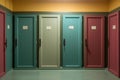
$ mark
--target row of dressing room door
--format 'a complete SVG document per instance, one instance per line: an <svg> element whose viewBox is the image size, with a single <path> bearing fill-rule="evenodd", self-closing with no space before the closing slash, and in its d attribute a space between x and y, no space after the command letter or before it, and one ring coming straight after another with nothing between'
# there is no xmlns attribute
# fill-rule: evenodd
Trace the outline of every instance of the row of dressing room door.
<svg viewBox="0 0 120 80"><path fill-rule="evenodd" d="M61 15L40 15L39 18L39 27L37 27L38 22L37 17L37 15L28 15L17 14L14 18L14 29L14 67L17 68L36 68L37 66L42 67L61 67L59 66L68 67L81 67L84 65L87 69L87 67L94 68L99 68L104 67L105 57L104 51L105 41L104 36L105 32L104 27L105 29L105 23L104 16L85 16L83 21L83 19L81 15L63 15L62 20L60 16ZM119 48L120 44L119 43L119 36L120 32L119 28L120 24L120 12L114 12L116 13L111 13L108 17L108 67L109 71L118 76L120 76L120 57L119 52L120 54ZM7 71L12 68L12 38L12 23L11 18L12 20L12 15L4 14L6 13L0 10L0 33L1 31L0 38L0 76L4 75L6 71ZM5 26L5 21L8 24L6 25ZM82 24L83 22L84 20L84 25Z"/></svg>
<svg viewBox="0 0 120 80"><path fill-rule="evenodd" d="M82 67L84 62L85 67L96 67L94 68L100 67L104 67L104 17L102 16L87 16L83 19L85 19L85 25L83 28L83 20L81 15L63 15L62 22L62 26L61 24L61 20L60 15L40 15L39 18L39 27L37 27L37 16L33 15L15 15L15 35L14 39L15 47L15 68L35 68L38 66L42 68L43 67L61 67L59 66L68 67ZM40 34L37 36L38 32ZM85 45L83 44L84 42L85 44ZM82 53L85 52L85 54ZM84 32L84 36L83 34Z"/></svg>

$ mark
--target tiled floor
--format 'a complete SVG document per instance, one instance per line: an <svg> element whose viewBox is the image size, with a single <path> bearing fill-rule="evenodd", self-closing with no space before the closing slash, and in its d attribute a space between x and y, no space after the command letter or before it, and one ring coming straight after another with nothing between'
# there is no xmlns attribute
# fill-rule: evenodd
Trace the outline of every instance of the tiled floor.
<svg viewBox="0 0 120 80"><path fill-rule="evenodd" d="M11 71L10 71L4 76L0 79L1 80L120 80L120 78L118 78L106 70L13 70Z"/></svg>

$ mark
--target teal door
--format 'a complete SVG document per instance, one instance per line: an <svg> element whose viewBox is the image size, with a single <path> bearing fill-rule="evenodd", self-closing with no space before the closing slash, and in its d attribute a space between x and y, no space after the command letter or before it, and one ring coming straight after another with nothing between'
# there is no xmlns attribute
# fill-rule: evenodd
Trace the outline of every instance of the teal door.
<svg viewBox="0 0 120 80"><path fill-rule="evenodd" d="M81 67L82 65L82 16L78 15L63 15L63 66L66 67Z"/></svg>
<svg viewBox="0 0 120 80"><path fill-rule="evenodd" d="M13 56L12 58L13 54L13 50L12 52L13 48L13 44L12 46L13 42L12 44L13 39L12 32L13 28L12 21L12 13L7 13L6 16L6 44L7 42L6 47L6 71L8 71L12 69L12 64L13 66L12 62Z"/></svg>
<svg viewBox="0 0 120 80"><path fill-rule="evenodd" d="M37 23L36 19L37 19L36 15L15 15L15 36L14 40L15 52L15 68L35 68L36 66L36 59L37 61L36 54L36 44L37 42L36 35L37 37L36 32L36 21Z"/></svg>

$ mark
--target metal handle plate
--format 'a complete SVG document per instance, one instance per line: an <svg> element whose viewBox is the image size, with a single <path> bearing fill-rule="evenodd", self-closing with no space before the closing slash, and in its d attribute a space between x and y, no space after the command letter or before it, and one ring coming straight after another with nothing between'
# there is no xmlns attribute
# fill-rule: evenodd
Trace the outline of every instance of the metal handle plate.
<svg viewBox="0 0 120 80"><path fill-rule="evenodd" d="M66 45L66 40L64 38L63 44L65 48Z"/></svg>
<svg viewBox="0 0 120 80"><path fill-rule="evenodd" d="M40 48L41 46L41 40L40 38L38 42L39 46Z"/></svg>

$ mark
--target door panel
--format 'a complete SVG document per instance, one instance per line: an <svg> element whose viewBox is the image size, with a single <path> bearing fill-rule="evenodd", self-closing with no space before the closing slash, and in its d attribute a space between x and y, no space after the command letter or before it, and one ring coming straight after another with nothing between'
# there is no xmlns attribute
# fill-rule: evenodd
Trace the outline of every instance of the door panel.
<svg viewBox="0 0 120 80"><path fill-rule="evenodd" d="M12 34L13 36L12 31L13 30L12 23L12 13L7 13L6 16L6 40L7 44L5 45L7 45L6 50L6 71L8 71L12 69L12 67L13 63L12 65L13 60L12 62L13 56L12 58L13 54L12 56L13 52L12 49L13 51L13 44L12 46L13 42L12 44L13 39L11 38L13 37Z"/></svg>
<svg viewBox="0 0 120 80"><path fill-rule="evenodd" d="M82 65L82 16L78 15L63 15L63 66L66 67L81 67Z"/></svg>
<svg viewBox="0 0 120 80"><path fill-rule="evenodd" d="M104 17L102 16L86 16L85 19L85 67L96 68L100 67L104 67Z"/></svg>
<svg viewBox="0 0 120 80"><path fill-rule="evenodd" d="M15 50L15 68L35 68L36 66L36 59L37 61L36 54L36 42L37 44L36 39L36 16L34 15L15 15L15 22L16 20L15 25L15 39L14 43L15 41L15 47L16 45Z"/></svg>
<svg viewBox="0 0 120 80"><path fill-rule="evenodd" d="M5 73L5 13L4 12L0 10L0 77L4 75Z"/></svg>
<svg viewBox="0 0 120 80"><path fill-rule="evenodd" d="M40 20L39 24L40 22L39 33L39 37L41 40L41 47L39 48L40 60L39 58L40 63L40 67L59 67L60 63L60 16L58 15L41 15L39 19L40 19Z"/></svg>
<svg viewBox="0 0 120 80"><path fill-rule="evenodd" d="M108 24L109 26L108 31L109 37L108 35L109 43L108 53L109 57L108 55L108 63L109 61L108 66L109 71L110 71L116 75L119 76L120 72L119 71L120 66L119 59L119 12L115 12L117 13L113 13L109 15L108 20Z"/></svg>

